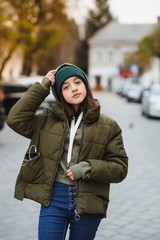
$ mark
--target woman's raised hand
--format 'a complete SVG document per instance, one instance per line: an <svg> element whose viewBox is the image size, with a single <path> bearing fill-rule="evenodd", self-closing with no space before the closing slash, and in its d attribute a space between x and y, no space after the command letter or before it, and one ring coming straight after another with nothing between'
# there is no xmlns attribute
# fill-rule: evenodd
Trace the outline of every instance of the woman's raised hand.
<svg viewBox="0 0 160 240"><path fill-rule="evenodd" d="M46 77L51 81L51 85L54 85L55 81L55 79L54 75L56 72L56 70L51 70L44 76Z"/></svg>

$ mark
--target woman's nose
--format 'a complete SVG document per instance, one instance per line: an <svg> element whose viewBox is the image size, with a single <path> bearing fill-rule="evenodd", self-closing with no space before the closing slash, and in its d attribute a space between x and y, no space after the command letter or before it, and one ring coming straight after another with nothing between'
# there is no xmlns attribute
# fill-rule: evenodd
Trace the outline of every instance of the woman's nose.
<svg viewBox="0 0 160 240"><path fill-rule="evenodd" d="M74 85L72 85L72 90L73 92L77 91L77 87Z"/></svg>

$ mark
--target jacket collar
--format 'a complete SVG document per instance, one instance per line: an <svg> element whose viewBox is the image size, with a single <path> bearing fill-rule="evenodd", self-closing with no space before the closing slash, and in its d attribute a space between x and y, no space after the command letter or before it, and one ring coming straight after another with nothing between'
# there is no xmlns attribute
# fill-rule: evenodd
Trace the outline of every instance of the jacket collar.
<svg viewBox="0 0 160 240"><path fill-rule="evenodd" d="M94 122L97 121L100 115L100 105L98 100L95 100L96 102L97 107L94 109L90 109L92 108L88 109L88 110L85 116L84 115L84 120L86 124L89 124Z"/></svg>

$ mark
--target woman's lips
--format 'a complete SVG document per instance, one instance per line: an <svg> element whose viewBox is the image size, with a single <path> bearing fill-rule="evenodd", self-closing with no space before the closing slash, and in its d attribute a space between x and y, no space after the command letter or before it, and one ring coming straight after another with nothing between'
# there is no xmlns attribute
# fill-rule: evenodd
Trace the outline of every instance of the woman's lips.
<svg viewBox="0 0 160 240"><path fill-rule="evenodd" d="M78 98L80 95L80 93L78 93L72 96L74 97L71 98Z"/></svg>

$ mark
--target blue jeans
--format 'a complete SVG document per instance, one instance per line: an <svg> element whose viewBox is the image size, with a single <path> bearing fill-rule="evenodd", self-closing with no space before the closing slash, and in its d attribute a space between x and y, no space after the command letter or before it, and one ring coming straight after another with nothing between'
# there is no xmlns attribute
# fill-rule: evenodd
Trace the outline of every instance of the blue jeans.
<svg viewBox="0 0 160 240"><path fill-rule="evenodd" d="M95 236L98 227L103 216L99 214L80 214L76 213L76 187L74 186L56 182L54 185L52 197L50 205L47 207L41 206L39 221L38 236L38 240L65 240L66 233L69 225L70 226L69 233L69 240L93 240Z"/></svg>

